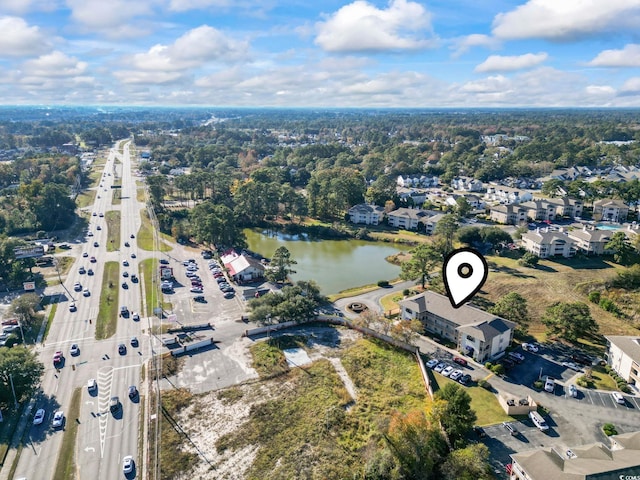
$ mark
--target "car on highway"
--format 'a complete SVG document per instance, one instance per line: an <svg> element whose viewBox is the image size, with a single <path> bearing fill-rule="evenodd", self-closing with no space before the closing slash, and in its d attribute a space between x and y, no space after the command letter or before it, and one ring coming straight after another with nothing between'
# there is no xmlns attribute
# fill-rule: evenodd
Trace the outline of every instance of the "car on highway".
<svg viewBox="0 0 640 480"><path fill-rule="evenodd" d="M123 459L123 465L122 469L124 474L128 474L132 473L135 465L133 457L130 454L129 456L125 456Z"/></svg>
<svg viewBox="0 0 640 480"><path fill-rule="evenodd" d="M83 296L87 297L90 296L90 290L88 288L84 288L83 291Z"/></svg>
<svg viewBox="0 0 640 480"><path fill-rule="evenodd" d="M70 355L72 356L76 356L80 354L80 351L79 347L77 343L73 343L70 348Z"/></svg>
<svg viewBox="0 0 640 480"><path fill-rule="evenodd" d="M93 268L92 270L91 268L87 270L87 274L90 276L94 275L94 273Z"/></svg>
<svg viewBox="0 0 640 480"><path fill-rule="evenodd" d="M135 312L134 312L132 316L132 320L135 321L140 321L140 317L139 313Z"/></svg>
<svg viewBox="0 0 640 480"><path fill-rule="evenodd" d="M544 387L545 392L553 393L555 389L555 382L552 378L547 376L545 380Z"/></svg>
<svg viewBox="0 0 640 480"><path fill-rule="evenodd" d="M126 345L121 343L121 344L118 345L118 352L121 356L122 355L126 354Z"/></svg>
<svg viewBox="0 0 640 480"><path fill-rule="evenodd" d="M453 371L454 371L454 367L450 366L446 366L440 373L442 373L440 374L446 377L450 376Z"/></svg>
<svg viewBox="0 0 640 480"><path fill-rule="evenodd" d="M442 372L446 366L446 364L442 363L438 363L434 368L433 370L438 373Z"/></svg>
<svg viewBox="0 0 640 480"><path fill-rule="evenodd" d="M91 256L90 261L92 263L96 263L97 261L96 257L95 256Z"/></svg>
<svg viewBox="0 0 640 480"><path fill-rule="evenodd" d="M56 411L54 414L53 418L52 425L54 428L59 428L63 426L64 420L64 413L61 411Z"/></svg>
<svg viewBox="0 0 640 480"><path fill-rule="evenodd" d="M624 396L618 392L612 392L611 395L615 402L622 405L625 405L626 403Z"/></svg>
<svg viewBox="0 0 640 480"><path fill-rule="evenodd" d="M89 252L83 252L82 256L83 258L87 258L89 256L88 253Z"/></svg>
<svg viewBox="0 0 640 480"><path fill-rule="evenodd" d="M93 379L89 379L87 385L88 391L91 392L95 391L98 387L96 379L92 378Z"/></svg>
<svg viewBox="0 0 640 480"><path fill-rule="evenodd" d="M133 347L137 347L139 346L139 342L137 338L135 336L131 338L130 342Z"/></svg>
<svg viewBox="0 0 640 480"><path fill-rule="evenodd" d="M71 312L75 312L77 311L77 307L74 301L69 304L69 311Z"/></svg>
<svg viewBox="0 0 640 480"><path fill-rule="evenodd" d="M61 351L56 351L53 357L53 364L56 365L60 364L64 359L63 352Z"/></svg>
<svg viewBox="0 0 640 480"><path fill-rule="evenodd" d="M92 237L94 236L93 232L89 231L88 230L87 235L88 237Z"/></svg>
<svg viewBox="0 0 640 480"><path fill-rule="evenodd" d="M124 306L121 306L120 309L120 316L121 316L128 319L130 311L129 313L128 307Z"/></svg>
<svg viewBox="0 0 640 480"><path fill-rule="evenodd" d="M41 408L37 410L33 419L33 425L38 425L42 424L46 415L46 413L45 409Z"/></svg>
<svg viewBox="0 0 640 480"><path fill-rule="evenodd" d="M138 278L136 274L131 274L130 278L133 283L137 283L138 282Z"/></svg>
<svg viewBox="0 0 640 480"><path fill-rule="evenodd" d="M128 241L125 241L124 246L126 247L130 247L130 245Z"/></svg>
<svg viewBox="0 0 640 480"><path fill-rule="evenodd" d="M128 285L126 281L123 281L122 284L122 288L124 289L128 289Z"/></svg>
<svg viewBox="0 0 640 480"><path fill-rule="evenodd" d="M136 386L133 385L128 387L128 397L131 399L133 399L137 397L138 395L138 391L136 387Z"/></svg>
<svg viewBox="0 0 640 480"><path fill-rule="evenodd" d="M96 241L94 241L93 246L97 248L98 246L99 248L99 243Z"/></svg>
<svg viewBox="0 0 640 480"><path fill-rule="evenodd" d="M135 253L131 253L131 258L134 259L136 258L136 254Z"/></svg>
<svg viewBox="0 0 640 480"><path fill-rule="evenodd" d="M426 366L429 368L433 369L439 362L439 360L437 359L430 359L430 360L426 362Z"/></svg>
<svg viewBox="0 0 640 480"><path fill-rule="evenodd" d="M101 230L101 226L99 225L97 225L96 228L97 230Z"/></svg>
<svg viewBox="0 0 640 480"><path fill-rule="evenodd" d="M98 213L94 212L93 211L92 216L97 216L97 214Z"/></svg>
<svg viewBox="0 0 640 480"><path fill-rule="evenodd" d="M129 262L126 260L125 259L122 263L124 267L128 267L129 266Z"/></svg>
<svg viewBox="0 0 640 480"><path fill-rule="evenodd" d="M104 217L104 215L101 211L101 213L99 213L99 217Z"/></svg>
<svg viewBox="0 0 640 480"><path fill-rule="evenodd" d="M523 343L522 346L523 350L528 351L534 353L538 353L539 349L538 345L534 343Z"/></svg>
<svg viewBox="0 0 640 480"><path fill-rule="evenodd" d="M578 394L578 392L577 387L573 384L572 383L569 387L569 395L574 398L577 398Z"/></svg>
<svg viewBox="0 0 640 480"><path fill-rule="evenodd" d="M130 234L130 238L133 239L135 238L135 236L132 232L132 234Z"/></svg>
<svg viewBox="0 0 640 480"><path fill-rule="evenodd" d="M74 291L81 291L82 289L82 284L79 282L75 282L74 285Z"/></svg>

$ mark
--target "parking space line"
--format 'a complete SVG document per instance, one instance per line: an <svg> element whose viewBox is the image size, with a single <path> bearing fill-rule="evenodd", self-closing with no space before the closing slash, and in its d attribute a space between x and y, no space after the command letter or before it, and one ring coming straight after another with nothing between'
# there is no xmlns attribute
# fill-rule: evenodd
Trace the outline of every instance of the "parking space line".
<svg viewBox="0 0 640 480"><path fill-rule="evenodd" d="M640 405L638 399L635 397L630 397L628 398L632 399L635 406L635 408L640 410Z"/></svg>

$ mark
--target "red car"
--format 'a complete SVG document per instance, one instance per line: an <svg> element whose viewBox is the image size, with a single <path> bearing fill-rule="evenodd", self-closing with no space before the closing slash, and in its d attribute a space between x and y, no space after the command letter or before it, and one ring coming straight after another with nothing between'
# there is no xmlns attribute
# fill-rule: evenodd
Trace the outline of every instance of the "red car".
<svg viewBox="0 0 640 480"><path fill-rule="evenodd" d="M63 358L64 358L63 355L62 351L58 351L54 353L53 361L54 365L56 365L62 362Z"/></svg>
<svg viewBox="0 0 640 480"><path fill-rule="evenodd" d="M463 358L459 357L455 357L454 356L453 361L463 366L467 366L468 362Z"/></svg>

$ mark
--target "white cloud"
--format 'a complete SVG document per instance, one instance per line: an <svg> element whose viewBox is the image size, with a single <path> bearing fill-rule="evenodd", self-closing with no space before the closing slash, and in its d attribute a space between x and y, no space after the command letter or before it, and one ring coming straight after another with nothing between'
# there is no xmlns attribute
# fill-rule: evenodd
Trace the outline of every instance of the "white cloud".
<svg viewBox="0 0 640 480"><path fill-rule="evenodd" d="M133 1L125 0L66 0L67 5L71 10L71 16L77 22L88 32L99 33L112 38L130 37L141 36L147 33L144 27L131 21L137 17L149 15L153 12L152 5L155 0L137 0Z"/></svg>
<svg viewBox="0 0 640 480"><path fill-rule="evenodd" d="M605 50L600 53L594 58L586 65L598 67L640 67L640 44L627 44L622 50Z"/></svg>
<svg viewBox="0 0 640 480"><path fill-rule="evenodd" d="M616 93L615 89L613 87L606 85L589 85L585 88L585 92L590 95L606 95L610 96Z"/></svg>
<svg viewBox="0 0 640 480"><path fill-rule="evenodd" d="M508 91L511 87L510 79L501 75L491 76L484 79L472 81L462 84L461 91L473 93L492 93Z"/></svg>
<svg viewBox="0 0 640 480"><path fill-rule="evenodd" d="M3 11L19 14L23 14L32 11L52 11L59 7L59 0L0 0L0 9Z"/></svg>
<svg viewBox="0 0 640 480"><path fill-rule="evenodd" d="M113 72L113 76L124 84L147 85L156 85L174 83L183 79L183 73L178 71L169 72L157 71L149 71L123 70L119 71Z"/></svg>
<svg viewBox="0 0 640 480"><path fill-rule="evenodd" d="M190 10L203 9L214 7L220 8L221 7L227 7L231 5L230 0L171 0L169 5L169 9L173 11L177 11L181 12Z"/></svg>
<svg viewBox="0 0 640 480"><path fill-rule="evenodd" d="M537 54L530 53L517 56L509 56L491 55L483 62L475 67L475 72L486 72L509 71L521 70L531 68L537 66L546 60L548 57L547 53L541 52Z"/></svg>
<svg viewBox="0 0 640 480"><path fill-rule="evenodd" d="M545 38L551 40L570 40L580 37L593 36L603 32L608 32L636 28L640 26L640 2L633 0L528 0L525 4L519 6L510 12L498 14L494 19L493 26L493 33L496 37L506 39Z"/></svg>
<svg viewBox="0 0 640 480"><path fill-rule="evenodd" d="M490 36L482 34L472 34L465 37L455 40L453 45L454 53L451 55L456 58L467 52L469 50L474 47L481 47L488 48L493 50L499 48L500 44L499 40Z"/></svg>
<svg viewBox="0 0 640 480"><path fill-rule="evenodd" d="M625 81L619 90L619 95L623 96L627 96L640 95L640 77L632 77Z"/></svg>
<svg viewBox="0 0 640 480"><path fill-rule="evenodd" d="M36 59L29 60L23 63L22 68L23 74L27 77L39 77L48 78L69 77L78 76L82 74L86 71L88 64L74 57L70 57L59 51L55 51L49 54L43 55Z"/></svg>
<svg viewBox="0 0 640 480"><path fill-rule="evenodd" d="M51 46L44 35L37 26L29 26L22 18L9 16L0 17L0 57L15 57L34 56L50 50Z"/></svg>
<svg viewBox="0 0 640 480"><path fill-rule="evenodd" d="M416 49L428 46L429 42L422 36L426 32L431 33L430 14L423 6L418 3L405 0L391 0L387 9L379 9L373 5L363 0L357 0L352 3L344 6L328 17L326 21L316 23L317 34L315 43L325 50L335 52L348 52Z"/></svg>

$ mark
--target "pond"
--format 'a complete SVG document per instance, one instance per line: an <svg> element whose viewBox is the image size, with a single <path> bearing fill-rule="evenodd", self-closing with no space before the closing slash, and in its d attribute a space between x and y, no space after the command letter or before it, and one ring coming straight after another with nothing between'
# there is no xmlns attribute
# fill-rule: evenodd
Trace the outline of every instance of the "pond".
<svg viewBox="0 0 640 480"><path fill-rule="evenodd" d="M301 236L246 229L246 233L249 249L267 258L271 258L277 247L284 246L291 252L291 257L298 263L293 267L297 272L291 276L293 281L304 280L313 280L319 285L323 294L333 294L351 288L376 283L380 280L392 280L398 277L401 268L388 262L384 258L411 248L407 246L380 242L371 242L351 239L343 240L316 240Z"/></svg>

